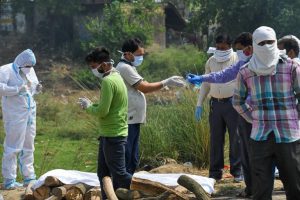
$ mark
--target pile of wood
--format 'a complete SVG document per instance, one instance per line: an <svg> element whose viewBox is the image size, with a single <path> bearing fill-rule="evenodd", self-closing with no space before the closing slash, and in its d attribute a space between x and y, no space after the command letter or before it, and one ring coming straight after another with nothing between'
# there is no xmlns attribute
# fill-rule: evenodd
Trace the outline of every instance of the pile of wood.
<svg viewBox="0 0 300 200"><path fill-rule="evenodd" d="M112 182L110 177L103 177L103 185L106 195L109 200L133 200L131 199L140 200L190 200L194 199L201 200L209 200L210 198L208 194L204 190L201 185L192 179L187 176L183 175L177 181L180 186L174 188L172 187L168 187L160 183L138 178L133 178L130 190L120 188L114 191ZM25 194L25 200L59 200L63 199L68 200L101 200L101 191L99 187L92 187L81 183L73 185L65 185L56 178L49 175L45 180L45 184L33 191L31 183L27 188Z"/></svg>
<svg viewBox="0 0 300 200"><path fill-rule="evenodd" d="M66 185L61 182L56 178L52 176L47 176L49 177L46 177L44 185L34 190L32 188L32 183L29 184L26 189L25 192L24 200L62 200L60 199L69 200L101 200L101 191L99 187L92 187L82 183L80 183L73 185Z"/></svg>
<svg viewBox="0 0 300 200"><path fill-rule="evenodd" d="M118 200L116 199L125 200L130 200L134 199L138 200L190 200L194 199L201 200L210 200L210 196L204 190L201 185L191 178L183 174L177 181L179 186L174 188L172 187L168 187L160 183L138 178L133 178L131 185L131 190L121 189L117 189L116 196L111 196L107 199Z"/></svg>

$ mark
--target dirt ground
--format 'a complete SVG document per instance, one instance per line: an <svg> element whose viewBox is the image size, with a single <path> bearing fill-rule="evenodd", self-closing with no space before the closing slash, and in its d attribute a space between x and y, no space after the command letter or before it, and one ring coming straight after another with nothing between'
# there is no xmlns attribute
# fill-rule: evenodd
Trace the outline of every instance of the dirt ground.
<svg viewBox="0 0 300 200"><path fill-rule="evenodd" d="M219 182L215 184L215 191L212 195L212 200L226 200L233 199L237 200L243 198L236 198L236 194L242 191L245 187L244 183L235 183L230 175L226 169L224 172L223 179ZM208 176L208 170L203 170L191 167L173 163L174 164L167 164L160 167L154 169L149 172L154 173L185 173L199 175L204 176ZM21 199L25 192L25 188L21 188L14 190L0 190L0 192L3 196L5 200L17 200ZM273 200L286 200L285 195L282 189L283 188L282 184L280 180L275 180L273 196Z"/></svg>

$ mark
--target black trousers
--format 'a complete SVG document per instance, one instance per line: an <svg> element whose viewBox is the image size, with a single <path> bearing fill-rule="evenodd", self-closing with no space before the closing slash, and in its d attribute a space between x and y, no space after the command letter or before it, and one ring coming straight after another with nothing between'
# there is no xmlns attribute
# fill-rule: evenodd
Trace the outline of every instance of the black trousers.
<svg viewBox="0 0 300 200"><path fill-rule="evenodd" d="M252 194L252 184L251 169L251 165L249 155L249 145L251 132L252 128L252 124L247 122L242 116L239 116L238 125L238 132L240 139L241 157L241 161L243 172L245 184L246 185L245 192L250 195Z"/></svg>
<svg viewBox="0 0 300 200"><path fill-rule="evenodd" d="M100 137L100 141L98 157L98 168L97 173L100 183L101 187L102 199L107 199L103 188L103 184L102 180L104 176L109 176L112 178L114 189L123 188L129 189L131 183L132 175L126 171L125 160L125 145L127 141L127 137Z"/></svg>
<svg viewBox="0 0 300 200"><path fill-rule="evenodd" d="M128 134L125 154L126 160L126 166L127 172L128 172L133 175L139 164L139 146L140 128L140 124L128 124Z"/></svg>
<svg viewBox="0 0 300 200"><path fill-rule="evenodd" d="M210 100L210 113L209 117L210 127L210 160L209 177L216 179L222 179L222 170L224 167L224 155L225 133L228 128L230 145L229 147L230 169L230 173L235 177L241 175L241 168L240 149L239 138L237 132L237 126L238 114L235 109L234 109L230 100L223 102L212 100Z"/></svg>
<svg viewBox="0 0 300 200"><path fill-rule="evenodd" d="M272 169L275 163L279 170L280 178L283 183L286 194L287 200L300 200L300 140L290 143L276 143L275 140L274 134L272 131L266 141L255 141L250 138L250 161L252 165L252 173L253 183L252 187L253 191L253 199L258 200L271 200L272 198L273 184L274 178Z"/></svg>

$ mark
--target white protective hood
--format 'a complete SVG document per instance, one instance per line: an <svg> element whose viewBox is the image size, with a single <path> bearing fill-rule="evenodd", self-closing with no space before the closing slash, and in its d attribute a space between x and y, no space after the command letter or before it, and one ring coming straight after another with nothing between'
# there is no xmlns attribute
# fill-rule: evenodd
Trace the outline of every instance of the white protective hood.
<svg viewBox="0 0 300 200"><path fill-rule="evenodd" d="M261 26L254 31L253 36L253 55L249 63L249 69L254 72L258 75L274 75L276 72L276 66L279 60L280 51L277 47L277 43L276 34L274 30L272 28L264 26ZM267 40L274 40L276 41L272 44L266 44L262 46L258 45L261 42Z"/></svg>

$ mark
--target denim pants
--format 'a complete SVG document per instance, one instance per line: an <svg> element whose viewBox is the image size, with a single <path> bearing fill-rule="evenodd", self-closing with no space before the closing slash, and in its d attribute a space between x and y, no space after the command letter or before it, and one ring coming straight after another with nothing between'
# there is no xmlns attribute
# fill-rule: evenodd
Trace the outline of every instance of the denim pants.
<svg viewBox="0 0 300 200"><path fill-rule="evenodd" d="M113 184L115 190L119 188L124 188L129 189L131 183L132 175L126 171L125 160L125 146L127 141L127 137L99 137L100 141L98 159L98 168L97 173L100 183L101 187L102 199L107 199L103 188L103 184L102 179L106 176L111 176Z"/></svg>
<svg viewBox="0 0 300 200"><path fill-rule="evenodd" d="M126 156L126 168L128 172L129 173L133 175L139 164L139 146L140 128L140 124L129 124L128 127L128 135L127 140L125 158Z"/></svg>

